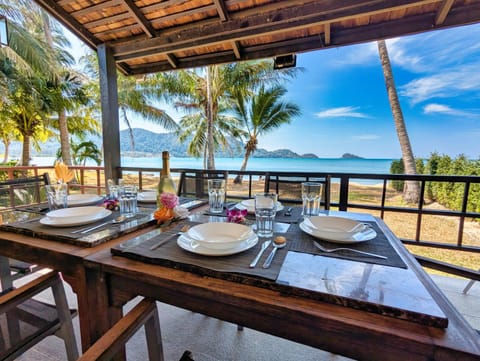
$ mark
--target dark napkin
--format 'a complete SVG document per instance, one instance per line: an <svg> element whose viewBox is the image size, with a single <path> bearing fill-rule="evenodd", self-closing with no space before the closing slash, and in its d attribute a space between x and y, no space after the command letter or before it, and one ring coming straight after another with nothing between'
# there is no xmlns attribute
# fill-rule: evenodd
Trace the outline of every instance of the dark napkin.
<svg viewBox="0 0 480 361"><path fill-rule="evenodd" d="M177 245L177 236L172 237L168 242L153 250L149 250L151 246L157 243L161 240L176 234L182 227L186 223L191 225L198 224L186 221L178 224L174 227L163 233L132 247L122 244L112 248L111 250L113 254L146 262L183 270L195 273L238 282L246 282L250 277L250 283L256 283L252 280L252 276L256 278L258 282L263 282L259 279L266 279L272 281L276 280L285 257L287 253L288 246L278 251L269 269L262 269L263 263L272 249L272 245L266 250L255 268L249 268L249 265L259 251L264 240L260 238L258 243L250 249L234 255L226 256L206 256L200 255L184 250ZM134 240L129 240L128 243L135 244Z"/></svg>
<svg viewBox="0 0 480 361"><path fill-rule="evenodd" d="M352 244L344 244L334 243L318 239L306 233L300 229L299 225L292 225L288 231L295 235L289 241L290 246L289 250L299 252L320 255L328 257L341 258L350 260L383 265L402 268L408 268L390 243L387 238L375 222L363 222L367 223L376 231L377 235L374 239L364 242ZM338 251L331 253L327 253L323 252L314 246L313 241L315 241L329 249L334 248L344 247L381 255L387 257L386 259L375 258L357 254L353 252L345 251Z"/></svg>

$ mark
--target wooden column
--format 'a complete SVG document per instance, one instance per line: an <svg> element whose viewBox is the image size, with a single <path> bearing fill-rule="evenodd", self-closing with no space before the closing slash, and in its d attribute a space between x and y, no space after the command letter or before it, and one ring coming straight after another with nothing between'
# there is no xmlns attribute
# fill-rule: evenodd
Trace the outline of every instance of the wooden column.
<svg viewBox="0 0 480 361"><path fill-rule="evenodd" d="M99 76L101 97L102 119L103 141L105 176L105 181L110 178L116 180L122 176L118 172L117 167L121 166L120 149L119 114L118 107L118 98L117 79L116 66L112 52L107 44L100 44L97 49L99 65Z"/></svg>

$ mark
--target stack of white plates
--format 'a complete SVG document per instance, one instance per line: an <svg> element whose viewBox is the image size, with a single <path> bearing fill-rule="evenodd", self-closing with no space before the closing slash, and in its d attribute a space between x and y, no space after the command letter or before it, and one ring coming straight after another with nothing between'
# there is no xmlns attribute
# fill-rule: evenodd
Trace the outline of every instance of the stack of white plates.
<svg viewBox="0 0 480 361"><path fill-rule="evenodd" d="M220 256L238 253L246 250L254 246L258 242L258 238L251 228L242 224L219 222L199 224L191 228L184 234L179 237L177 242L180 247L188 251L204 255L213 256Z"/></svg>
<svg viewBox="0 0 480 361"><path fill-rule="evenodd" d="M108 217L112 212L102 207L94 206L86 206L84 207L75 207L56 210L47 213L45 217L40 220L40 223L51 226L58 227L66 227L87 224L95 222Z"/></svg>
<svg viewBox="0 0 480 361"><path fill-rule="evenodd" d="M255 200L253 199L248 199L240 202L240 205L246 208L249 214L250 213L255 213ZM281 202L277 201L277 209L275 210L280 211L284 209L284 208Z"/></svg>
<svg viewBox="0 0 480 361"><path fill-rule="evenodd" d="M372 228L365 224L351 219L332 216L311 216L313 217L306 218L299 225L303 231L317 238L337 243L355 243L367 241L376 237L376 232Z"/></svg>

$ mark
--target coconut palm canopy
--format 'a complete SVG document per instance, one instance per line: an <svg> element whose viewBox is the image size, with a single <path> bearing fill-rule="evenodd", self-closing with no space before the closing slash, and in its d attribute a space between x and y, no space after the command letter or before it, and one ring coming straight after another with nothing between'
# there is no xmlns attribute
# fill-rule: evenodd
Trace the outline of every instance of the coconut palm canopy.
<svg viewBox="0 0 480 361"><path fill-rule="evenodd" d="M478 22L480 21L480 2L468 0L411 0L407 1L349 0L330 1L264 0L92 0L35 0L94 50L103 44L108 44L117 67L126 74L142 74L177 69L271 57L340 46Z"/></svg>

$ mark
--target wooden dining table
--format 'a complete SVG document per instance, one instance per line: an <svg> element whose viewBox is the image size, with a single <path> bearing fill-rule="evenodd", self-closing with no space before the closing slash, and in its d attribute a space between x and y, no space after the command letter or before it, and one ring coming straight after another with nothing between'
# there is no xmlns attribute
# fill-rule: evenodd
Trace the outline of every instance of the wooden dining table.
<svg viewBox="0 0 480 361"><path fill-rule="evenodd" d="M339 216L370 223L394 252L400 263L395 265L379 264L373 259L365 261L310 252L302 252L294 248L279 250L276 258L278 273L262 275L261 265L250 272L243 263L257 252L257 247L231 257L232 262L219 265L218 257L206 257L179 250L174 240L166 248L157 250L150 260L141 243L156 242L149 234L153 231L159 237L170 232L176 232L180 224L159 233L158 226L152 224L108 240L93 247L87 247L0 230L0 255L37 263L59 270L77 293L83 350L96 340L122 316L122 306L137 296L151 297L163 302L358 360L478 360L480 356L480 344L476 333L381 219L366 214L329 211L328 216ZM290 245L305 235L293 223L276 232L286 237ZM187 221L193 223L226 221L220 217L205 215L201 209ZM211 268L208 262L217 262L216 269ZM243 264L235 266L236 256ZM172 256L167 260L163 255L169 252ZM131 251L122 255L122 247ZM233 265L236 271L224 271Z"/></svg>

